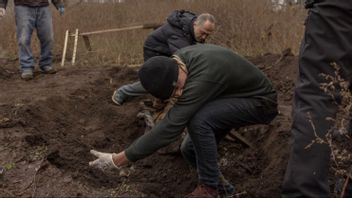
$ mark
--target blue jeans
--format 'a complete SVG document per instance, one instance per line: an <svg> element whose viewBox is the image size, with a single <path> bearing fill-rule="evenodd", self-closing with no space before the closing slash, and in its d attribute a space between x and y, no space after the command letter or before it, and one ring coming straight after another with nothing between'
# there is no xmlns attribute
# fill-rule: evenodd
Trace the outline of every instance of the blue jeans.
<svg viewBox="0 0 352 198"><path fill-rule="evenodd" d="M117 89L117 96L118 96L117 100L121 103L122 103L130 97L133 97L140 96L148 94L148 93L144 88L140 82L141 81L138 81L133 83L125 85Z"/></svg>
<svg viewBox="0 0 352 198"><path fill-rule="evenodd" d="M136 81L138 82L131 83L123 86L117 89L117 93L118 98L116 100L120 102L121 104L127 99L131 97L141 96L144 95L148 94L148 93L144 88L140 82L141 81ZM149 59L155 56L162 56L163 54L148 49L144 47L144 62L145 62Z"/></svg>
<svg viewBox="0 0 352 198"><path fill-rule="evenodd" d="M217 151L217 146L220 140L224 138L231 129L256 124L268 124L277 114L277 105L275 101L268 101L263 99L253 98L228 98L226 99L219 99L206 104L203 108L199 110L189 123L187 127L188 133L181 145L181 151L183 156L190 165L197 169L200 183L210 186L214 188L218 188L220 172L217 161L218 154Z"/></svg>
<svg viewBox="0 0 352 198"><path fill-rule="evenodd" d="M34 69L35 64L34 59L32 52L31 45L31 39L34 29L36 29L40 44L41 53L39 62L39 66L41 69L48 66L51 66L53 57L52 53L53 43L53 34L52 19L51 12L49 6L39 7L15 6L15 13L17 33L17 39L19 50L19 55L20 65L22 70L30 70Z"/></svg>

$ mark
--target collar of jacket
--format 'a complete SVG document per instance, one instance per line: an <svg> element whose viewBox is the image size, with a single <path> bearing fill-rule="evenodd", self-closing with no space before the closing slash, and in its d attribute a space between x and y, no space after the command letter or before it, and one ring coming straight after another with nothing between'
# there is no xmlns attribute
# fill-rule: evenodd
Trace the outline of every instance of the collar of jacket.
<svg viewBox="0 0 352 198"><path fill-rule="evenodd" d="M174 59L182 70L187 74L188 74L188 72L187 68L185 64L181 59L179 56L175 55L174 56L173 54L172 59Z"/></svg>

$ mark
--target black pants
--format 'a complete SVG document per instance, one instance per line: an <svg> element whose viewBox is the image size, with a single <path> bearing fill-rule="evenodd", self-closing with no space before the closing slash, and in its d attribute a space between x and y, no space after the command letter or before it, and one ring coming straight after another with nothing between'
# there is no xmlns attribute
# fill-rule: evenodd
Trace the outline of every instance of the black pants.
<svg viewBox="0 0 352 198"><path fill-rule="evenodd" d="M188 133L181 145L181 152L189 164L196 168L199 176L199 182L212 187L217 188L219 183L219 177L220 173L217 161L217 146L219 142L232 128L237 128L257 124L268 124L277 114L276 94L273 93L272 102L263 99L253 98L230 98L214 100L205 105L198 111L190 121L187 127Z"/></svg>
<svg viewBox="0 0 352 198"><path fill-rule="evenodd" d="M299 197L325 198L330 196L328 180L328 176L330 157L330 149L328 145L324 144L313 144L309 149L304 148L310 144L315 137L313 125L318 136L323 138L334 123L326 120L327 117L335 117L337 111L337 107L333 102L333 98L320 89L320 84L326 82L320 74L322 73L334 76L335 70L329 65L334 62L341 67L341 76L351 82L352 76L352 0L318 0L311 4L308 16L306 20L306 26L304 38L302 42L299 61L299 75L296 85L293 112L293 120L292 129L293 143L284 181L283 186L282 197L294 198ZM337 91L334 96L340 96ZM312 124L308 117L310 113Z"/></svg>

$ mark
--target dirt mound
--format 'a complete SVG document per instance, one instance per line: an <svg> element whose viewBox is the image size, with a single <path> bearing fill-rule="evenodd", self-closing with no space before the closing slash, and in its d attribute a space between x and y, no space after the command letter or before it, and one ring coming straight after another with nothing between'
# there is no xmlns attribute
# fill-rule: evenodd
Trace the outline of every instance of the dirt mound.
<svg viewBox="0 0 352 198"><path fill-rule="evenodd" d="M139 110L139 102L144 98L135 98L120 107L113 104L110 100L113 90L117 87L136 80L136 70L126 67L72 67L60 68L56 75L45 75L35 72L35 79L31 81L21 81L14 62L8 62L0 71L0 141L0 164L6 171L0 178L0 196L48 196L52 197L67 196L99 197L103 196L154 197L181 197L191 191L197 183L196 173L188 167L180 155L163 155L155 154L128 167L129 177L120 177L118 172L105 173L89 168L87 163L94 158L89 153L90 148L110 152L119 151L126 147L144 132L144 123L136 117ZM267 54L263 57L249 58L271 78L279 93L281 113L270 126L256 126L243 128L237 131L255 147L249 147L238 140L224 142L219 149L221 168L228 179L235 184L238 192L243 192L242 197L279 197L280 187L288 156L288 143L290 119L290 107L293 83L296 74L297 58L292 56Z"/></svg>

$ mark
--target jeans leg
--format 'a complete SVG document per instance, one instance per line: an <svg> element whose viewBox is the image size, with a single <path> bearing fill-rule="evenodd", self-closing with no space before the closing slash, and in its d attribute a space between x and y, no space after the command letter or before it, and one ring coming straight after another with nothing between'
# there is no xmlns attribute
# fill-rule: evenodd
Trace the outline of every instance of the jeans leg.
<svg viewBox="0 0 352 198"><path fill-rule="evenodd" d="M25 6L15 6L15 11L16 29L17 39L19 51L19 59L20 65L22 70L33 70L34 68L34 60L31 48L31 38L33 31L35 27L36 18L35 15L35 8L33 8Z"/></svg>
<svg viewBox="0 0 352 198"><path fill-rule="evenodd" d="M197 168L196 163L196 157L192 141L190 138L189 134L187 134L183 140L180 147L181 153L183 157L187 162L190 165L194 168L196 169Z"/></svg>
<svg viewBox="0 0 352 198"><path fill-rule="evenodd" d="M199 175L200 182L211 187L217 188L220 171L219 170L217 162L217 140L225 135L230 129L255 124L260 124L267 123L269 117L271 121L275 117L276 113L268 113L271 112L276 112L276 109L270 109L267 111L263 111L262 107L263 105L260 99L240 98L231 98L227 99L221 99L213 101L207 104L201 109L195 115L188 124L188 128L189 136L192 142L195 153L197 171ZM191 148L186 146L190 144L186 139L182 147L183 151L183 155L191 159L193 154L188 151ZM192 163L195 161L187 159Z"/></svg>
<svg viewBox="0 0 352 198"><path fill-rule="evenodd" d="M148 93L141 84L140 81L134 83L125 85L121 87L117 90L117 94L119 98L119 100L124 101L128 98L130 97L134 97L144 95Z"/></svg>
<svg viewBox="0 0 352 198"><path fill-rule="evenodd" d="M196 169L197 168L196 161L196 156L193 144L188 134L187 134L183 141L181 145L181 152L184 158L188 163L190 165L194 168ZM219 174L219 181L217 189L220 197L228 197L235 194L236 193L235 190L234 186L228 181L225 178L221 172ZM218 136L220 140L221 139L227 134L225 133L223 133L222 137Z"/></svg>
<svg viewBox="0 0 352 198"><path fill-rule="evenodd" d="M42 69L47 66L51 66L53 57L52 51L53 47L54 39L53 31L52 18L51 12L49 6L45 6L47 7L41 7L37 8L38 13L37 18L37 27L36 25L37 30L37 34L40 41L41 53L39 64L39 67Z"/></svg>

